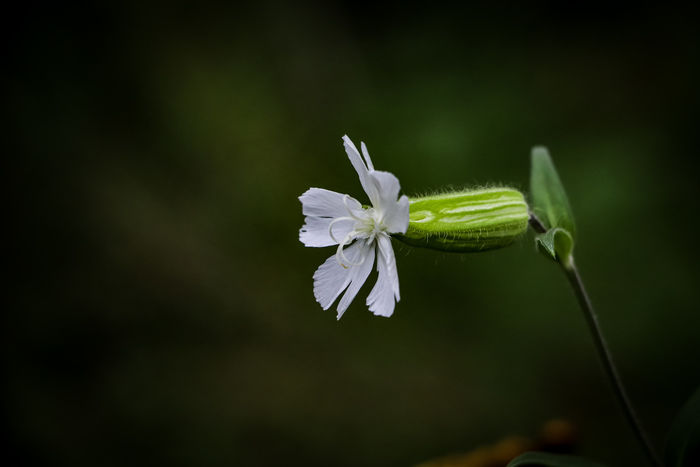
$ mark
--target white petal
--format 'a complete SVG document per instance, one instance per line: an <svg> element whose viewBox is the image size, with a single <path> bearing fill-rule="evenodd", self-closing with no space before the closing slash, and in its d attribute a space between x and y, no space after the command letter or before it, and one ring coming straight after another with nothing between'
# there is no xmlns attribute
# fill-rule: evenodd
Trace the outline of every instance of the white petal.
<svg viewBox="0 0 700 467"><path fill-rule="evenodd" d="M364 272L364 268L369 261L366 261L359 266L349 266L345 268L339 264L335 254L324 262L317 270L314 275L314 294L317 300L324 310L328 309L337 298L352 282L357 284L358 289L366 280L367 276ZM349 261L353 263L359 263L363 255L370 259L368 255L372 254L372 261L374 257L374 247L365 243L364 240L360 240L344 250L344 254ZM370 270L373 262L371 261L369 265ZM339 308L339 318L342 314Z"/></svg>
<svg viewBox="0 0 700 467"><path fill-rule="evenodd" d="M374 186L378 194L378 199L373 204L374 209L380 209L391 206L397 202L400 189L399 179L394 175L388 172L382 171L374 171L369 174L371 182Z"/></svg>
<svg viewBox="0 0 700 467"><path fill-rule="evenodd" d="M348 216L348 207L358 210L362 208L361 203L355 199L347 195L319 188L311 188L298 198L302 203L303 213L305 216L336 217Z"/></svg>
<svg viewBox="0 0 700 467"><path fill-rule="evenodd" d="M372 205L376 207L376 204L379 200L379 195L376 184L370 179L370 172L354 144L346 134L343 138L345 150L360 179L361 185L368 196Z"/></svg>
<svg viewBox="0 0 700 467"><path fill-rule="evenodd" d="M309 216L305 218L306 222L300 230L299 237L300 241L307 247L323 247L335 245L351 232L355 224L355 220L349 219L337 220L332 227L332 232L333 236L330 235L329 228L333 218Z"/></svg>
<svg viewBox="0 0 700 467"><path fill-rule="evenodd" d="M344 294L338 305L337 311L338 311L337 319L340 319L350 304L354 299L362 286L366 281L372 269L375 258L375 247L373 243L372 245L367 245L363 253L365 255L364 262L357 266L349 266L350 271L351 281L347 290ZM356 242L365 242L361 239Z"/></svg>
<svg viewBox="0 0 700 467"><path fill-rule="evenodd" d="M377 237L378 247L377 260L378 278L377 282L367 299L367 304L369 308L375 315L388 317L392 315L395 307L395 303L400 300L398 273L397 272L395 258L390 238L386 235L380 235Z"/></svg>
<svg viewBox="0 0 700 467"><path fill-rule="evenodd" d="M372 162L367 150L366 146L364 142L361 142L361 149L367 166L369 170L369 171L373 171L374 169Z"/></svg>
<svg viewBox="0 0 700 467"><path fill-rule="evenodd" d="M318 303L321 305L324 310L328 309L349 283L349 269L343 268L338 262L335 254L325 261L316 271L313 276L314 282L314 294ZM360 258L356 244L345 249L345 255L351 260L355 260Z"/></svg>
<svg viewBox="0 0 700 467"><path fill-rule="evenodd" d="M383 211L383 223L389 233L406 233L409 223L409 200L407 196L403 195L394 205L389 208L385 208Z"/></svg>
<svg viewBox="0 0 700 467"><path fill-rule="evenodd" d="M378 196L378 200L372 205L376 210L381 213L384 225L389 233L405 233L408 227L409 219L409 205L408 198L404 195L397 203L397 199L400 189L400 185L397 177L389 172L379 171L374 171L369 174L371 182L375 185Z"/></svg>

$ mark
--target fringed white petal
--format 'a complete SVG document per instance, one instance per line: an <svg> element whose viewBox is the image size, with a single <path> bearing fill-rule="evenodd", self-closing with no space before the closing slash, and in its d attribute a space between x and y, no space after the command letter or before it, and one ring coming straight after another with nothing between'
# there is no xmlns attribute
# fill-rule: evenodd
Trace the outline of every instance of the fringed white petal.
<svg viewBox="0 0 700 467"><path fill-rule="evenodd" d="M328 190L317 188L311 188L298 198L302 203L302 213L306 216L330 217L334 218L348 215L348 208L356 210L361 210L362 206L360 202L350 196Z"/></svg>
<svg viewBox="0 0 700 467"><path fill-rule="evenodd" d="M374 261L374 245L367 245L364 240L359 240L344 250L345 257L352 263L362 263L358 266L350 266L346 268L340 265L335 255L331 256L318 268L313 277L314 281L314 294L317 300L324 310L328 309L338 297L349 285L354 284L349 291L353 295L348 299L352 300L361 286L365 282ZM338 319L349 305L349 300L341 312L339 304ZM361 261L364 256L365 260Z"/></svg>
<svg viewBox="0 0 700 467"><path fill-rule="evenodd" d="M340 301L337 309L338 313L336 319L340 319L356 296L362 286L366 281L372 269L375 258L375 245L367 245L363 253L365 256L361 265L349 267L351 279L350 284ZM357 242L365 242L362 239Z"/></svg>
<svg viewBox="0 0 700 467"><path fill-rule="evenodd" d="M380 211L391 210L395 205L399 196L400 186L398 178L394 175L388 172L382 171L372 171L369 175L372 184L378 195L376 200L373 200L373 206L375 209Z"/></svg>
<svg viewBox="0 0 700 467"><path fill-rule="evenodd" d="M376 207L376 205L379 201L380 197L376 183L370 178L370 171L357 150L354 144L346 134L343 138L345 150L360 179L361 185L368 196L372 205Z"/></svg>
<svg viewBox="0 0 700 467"><path fill-rule="evenodd" d="M336 245L352 231L355 221L353 218L335 219L324 217L314 217L310 216L305 218L306 222L300 230L299 237L300 241L307 247L323 247ZM333 222L332 229L330 223Z"/></svg>
<svg viewBox="0 0 700 467"><path fill-rule="evenodd" d="M369 308L375 315L387 317L392 315L395 307L395 303L400 300L399 283L394 253L389 235L380 235L377 239L378 248L377 255L377 260L378 280L367 299L367 304Z"/></svg>
<svg viewBox="0 0 700 467"><path fill-rule="evenodd" d="M373 171L374 167L370 157L366 146L364 142L361 142L361 149L367 166L369 170L369 171Z"/></svg>
<svg viewBox="0 0 700 467"><path fill-rule="evenodd" d="M386 228L389 233L406 233L409 223L409 200L407 196L403 195L390 209L383 211L384 218L383 222Z"/></svg>

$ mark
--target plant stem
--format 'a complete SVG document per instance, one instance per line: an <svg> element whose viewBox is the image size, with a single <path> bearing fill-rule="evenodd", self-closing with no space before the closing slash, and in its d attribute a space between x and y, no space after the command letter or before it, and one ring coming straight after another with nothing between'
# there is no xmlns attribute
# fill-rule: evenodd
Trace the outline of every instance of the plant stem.
<svg viewBox="0 0 700 467"><path fill-rule="evenodd" d="M603 337L601 329L589 298L575 264L573 257L569 256L568 261L557 260L561 266L574 291L593 339L596 349L604 370L619 404L637 440L642 447L649 461L656 467L663 467L637 417L625 390L613 361L611 354ZM547 227L531 212L529 222L530 227L538 234L543 234L547 232Z"/></svg>
<svg viewBox="0 0 700 467"><path fill-rule="evenodd" d="M572 257L569 266L563 268L566 276L572 286L578 302L582 310L604 370L606 375L610 382L618 402L623 411L629 425L652 465L659 467L663 466L655 452L634 411L629 398L626 393L606 343L603 337L601 329L589 298Z"/></svg>

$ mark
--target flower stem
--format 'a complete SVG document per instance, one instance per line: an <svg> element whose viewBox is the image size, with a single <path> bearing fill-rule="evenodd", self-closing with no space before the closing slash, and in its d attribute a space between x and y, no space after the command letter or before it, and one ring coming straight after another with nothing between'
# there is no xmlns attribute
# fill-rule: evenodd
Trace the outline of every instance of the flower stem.
<svg viewBox="0 0 700 467"><path fill-rule="evenodd" d="M578 271L572 258L568 268L564 268L564 272L572 287L582 310L604 370L606 375L610 382L618 402L623 411L629 425L651 464L657 467L663 467L636 415L619 376L608 347L603 337L601 329Z"/></svg>
<svg viewBox="0 0 700 467"><path fill-rule="evenodd" d="M605 373L611 385L613 391L629 425L651 464L656 467L664 467L653 448L637 416L627 395L614 363L609 349L605 341L592 305L574 261L573 257L570 257L567 265L560 261L559 262L574 292L592 336L594 344ZM546 228L535 215L530 214L530 225L532 229L541 234L546 232Z"/></svg>

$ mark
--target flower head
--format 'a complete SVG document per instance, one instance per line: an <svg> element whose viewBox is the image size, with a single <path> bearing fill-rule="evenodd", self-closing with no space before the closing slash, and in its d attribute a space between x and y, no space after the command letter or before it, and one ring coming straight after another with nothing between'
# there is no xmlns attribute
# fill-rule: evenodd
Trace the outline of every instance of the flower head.
<svg viewBox="0 0 700 467"><path fill-rule="evenodd" d="M342 316L368 277L376 258L377 262L378 280L367 299L368 308L376 315L389 317L393 314L395 303L400 300L398 275L390 235L396 233L405 234L409 221L409 200L405 195L398 198L400 187L398 179L392 173L375 170L364 142L361 146L364 161L349 137L343 136L344 146L350 160L358 174L363 188L370 200L372 207L366 207L349 195L312 187L299 198L302 204L305 223L300 231L300 241L310 247L321 247L337 245L336 254L327 259L314 274L314 292L316 299L325 311L345 291L338 305L338 320Z"/></svg>

